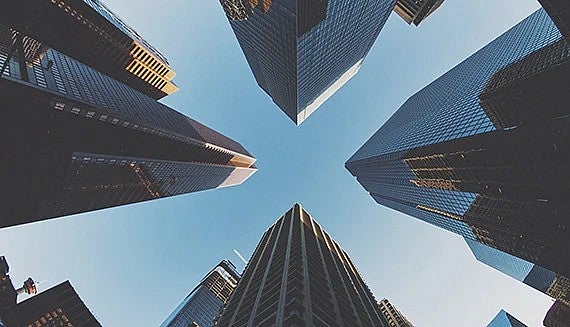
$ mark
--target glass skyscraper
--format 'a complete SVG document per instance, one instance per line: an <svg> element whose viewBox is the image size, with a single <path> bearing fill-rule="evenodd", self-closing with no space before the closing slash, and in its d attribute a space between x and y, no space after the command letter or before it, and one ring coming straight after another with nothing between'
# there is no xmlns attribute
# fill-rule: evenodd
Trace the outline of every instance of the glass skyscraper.
<svg viewBox="0 0 570 327"><path fill-rule="evenodd" d="M565 249L570 248L568 218L570 207L564 195L570 192L569 179L570 146L569 129L569 46L545 11L540 9L414 95L347 161L346 167L378 203L456 233L467 239L488 245L566 276L570 275L570 260Z"/></svg>
<svg viewBox="0 0 570 327"><path fill-rule="evenodd" d="M347 253L331 237L299 204L296 204L265 232L245 270L243 276L225 308L216 326L226 327L313 326L349 326L353 327L370 326L388 326L373 295Z"/></svg>
<svg viewBox="0 0 570 327"><path fill-rule="evenodd" d="M288 116L292 120L299 125L333 94L357 73L363 61L395 6L396 0L349 1L345 0L220 0L241 47L258 84Z"/></svg>
<svg viewBox="0 0 570 327"><path fill-rule="evenodd" d="M51 1L37 0L5 0L2 5L10 10L0 10L0 23L7 26L32 38L39 40L45 45L55 49L137 90L154 99L158 99L177 91L178 87L172 81L175 75L165 56L155 48L113 12L100 0L55 0Z"/></svg>
<svg viewBox="0 0 570 327"><path fill-rule="evenodd" d="M0 176L3 186L0 192L0 228L56 217L203 190L240 184L255 172L254 158L238 143L81 62L60 52L43 45L40 41L17 33L12 29L0 25L0 87L0 104L3 109L0 115L0 144L3 154Z"/></svg>
<svg viewBox="0 0 570 327"><path fill-rule="evenodd" d="M487 326L488 327L527 327L527 326L511 315L503 310L501 310L493 319Z"/></svg>
<svg viewBox="0 0 570 327"><path fill-rule="evenodd" d="M214 320L218 315L221 309L229 299L233 291L239 282L240 276L231 262L225 260L220 263L204 277L197 287L193 289L190 293L170 315L163 323L160 327L189 327L193 326L206 327L210 327L214 326Z"/></svg>

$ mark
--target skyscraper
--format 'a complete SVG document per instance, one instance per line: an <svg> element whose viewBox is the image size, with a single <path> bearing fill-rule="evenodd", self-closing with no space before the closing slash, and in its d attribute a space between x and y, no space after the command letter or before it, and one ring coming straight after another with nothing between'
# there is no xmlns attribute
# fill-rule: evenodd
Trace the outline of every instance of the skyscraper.
<svg viewBox="0 0 570 327"><path fill-rule="evenodd" d="M511 315L503 310L501 310L487 326L488 327L527 327L527 326Z"/></svg>
<svg viewBox="0 0 570 327"><path fill-rule="evenodd" d="M0 44L0 65L3 71L0 80L0 104L3 109L0 115L0 144L3 153L0 177L3 186L0 192L0 228L66 215L203 190L239 184L255 172L254 159L240 144L141 93L54 49L23 45L39 42L28 37L13 40L14 31L0 25L0 40L9 41ZM29 62L26 52L42 48L42 53Z"/></svg>
<svg viewBox="0 0 570 327"><path fill-rule="evenodd" d="M570 3L565 0L538 0L551 17L561 32L565 37L570 37Z"/></svg>
<svg viewBox="0 0 570 327"><path fill-rule="evenodd" d="M546 327L570 327L570 305L566 304L561 301L556 301L549 310L543 321L543 325Z"/></svg>
<svg viewBox="0 0 570 327"><path fill-rule="evenodd" d="M417 26L426 18L439 8L444 1L445 0L398 0L395 7L394 11L401 17L409 24L413 24Z"/></svg>
<svg viewBox="0 0 570 327"><path fill-rule="evenodd" d="M214 320L223 306L229 299L240 278L232 263L224 259L202 279L202 280L167 318L160 327L186 327L195 325L202 327L210 327L214 325Z"/></svg>
<svg viewBox="0 0 570 327"><path fill-rule="evenodd" d="M161 98L178 90L178 88L172 81L175 75L164 55L162 54L99 0L55 0L51 1L35 0L5 0L2 5L10 10L0 10L0 23L20 32L85 64L155 99Z"/></svg>
<svg viewBox="0 0 570 327"><path fill-rule="evenodd" d="M220 0L240 45L258 84L288 116L292 120L299 125L342 86L356 74L395 5L396 0L351 1L343 0L283 0L279 1L263 0Z"/></svg>
<svg viewBox="0 0 570 327"><path fill-rule="evenodd" d="M29 298L17 304L17 296L24 293L32 294L36 294L37 290L35 284L31 278L27 280L22 288L16 290L11 282L9 274L9 267L4 257L0 256L0 326L4 327L25 327L32 326L36 327L49 326L71 326L94 327L102 327L97 320L85 305L69 282L69 280Z"/></svg>
<svg viewBox="0 0 570 327"><path fill-rule="evenodd" d="M279 326L386 326L376 300L347 254L313 219L300 205L298 203L265 232L245 270L243 276L218 321L217 326L227 327L254 326L258 327Z"/></svg>
<svg viewBox="0 0 570 327"><path fill-rule="evenodd" d="M563 275L570 276L570 259L567 254L570 238L567 218L570 213L570 206L565 195L570 193L570 171L569 104L570 99L569 46L544 10L540 9L411 97L346 163L347 168L378 203L518 257Z"/></svg>
<svg viewBox="0 0 570 327"><path fill-rule="evenodd" d="M521 282L558 300L560 300L570 305L570 279L556 273L547 269L501 251L472 240L466 239L467 243L477 260Z"/></svg>
<svg viewBox="0 0 570 327"><path fill-rule="evenodd" d="M414 327L414 325L394 306L388 299L384 298L379 303L380 310L382 315L383 315L387 322L389 327Z"/></svg>

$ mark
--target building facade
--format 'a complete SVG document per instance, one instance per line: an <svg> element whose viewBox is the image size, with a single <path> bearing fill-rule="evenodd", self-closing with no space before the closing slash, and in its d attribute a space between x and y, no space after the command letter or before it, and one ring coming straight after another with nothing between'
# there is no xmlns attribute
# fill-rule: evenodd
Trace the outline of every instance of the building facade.
<svg viewBox="0 0 570 327"><path fill-rule="evenodd" d="M119 17L115 14L100 0L56 0L52 1L34 0L7 0L2 5L11 9L0 11L0 23L63 53L141 92L154 99L159 99L178 90L177 86L172 81L175 75L166 58Z"/></svg>
<svg viewBox="0 0 570 327"><path fill-rule="evenodd" d="M394 306L388 299L384 298L379 303L380 310L385 319L390 327L414 327L414 325Z"/></svg>
<svg viewBox="0 0 570 327"><path fill-rule="evenodd" d="M374 297L346 252L313 219L298 203L297 204L265 232L245 270L241 280L216 325L226 327L254 326L258 327L285 326L387 326Z"/></svg>
<svg viewBox="0 0 570 327"><path fill-rule="evenodd" d="M331 96L356 74L394 7L396 0L351 1L341 0L283 0L279 1L263 0L220 0L249 65L258 84L287 115L290 119L299 125Z"/></svg>
<svg viewBox="0 0 570 327"><path fill-rule="evenodd" d="M526 325L521 322L513 316L503 310L501 310L493 319L487 326L488 327L527 327Z"/></svg>
<svg viewBox="0 0 570 327"><path fill-rule="evenodd" d="M565 249L570 248L567 217L570 213L570 207L564 195L570 193L569 179L570 146L569 129L569 46L544 10L539 10L411 97L346 163L347 168L378 203L518 257L565 276L570 276L570 260Z"/></svg>
<svg viewBox="0 0 570 327"><path fill-rule="evenodd" d="M570 305L561 301L556 301L553 305L549 310L543 321L543 325L546 327L570 327Z"/></svg>
<svg viewBox="0 0 570 327"><path fill-rule="evenodd" d="M439 8L444 1L445 0L398 0L394 9L397 14L409 24L413 24L417 26L426 18Z"/></svg>
<svg viewBox="0 0 570 327"><path fill-rule="evenodd" d="M56 50L45 47L35 60L28 62L26 53L39 47L24 47L34 39L26 37L14 41L12 29L0 26L0 40L9 41L0 44L0 65L2 69L0 80L0 103L3 108L0 121L0 144L3 150L3 162L0 172L4 187L0 194L0 227L4 227L72 214L192 192L240 184L256 171L253 157L238 143L112 78Z"/></svg>
<svg viewBox="0 0 570 327"><path fill-rule="evenodd" d="M36 285L30 277L20 289L16 290L11 281L9 274L9 267L5 258L1 255L0 260L0 326L5 327L24 327L35 326L33 327L64 326L101 327L97 320L85 305L69 282L67 281L60 284L36 295L37 291ZM25 293L34 295L23 301L17 303L17 297Z"/></svg>
<svg viewBox="0 0 570 327"><path fill-rule="evenodd" d="M543 7L548 13L557 26L561 32L565 37L570 37L570 5L568 1L562 0L539 0L539 1Z"/></svg>
<svg viewBox="0 0 570 327"><path fill-rule="evenodd" d="M190 293L170 315L162 324L161 327L186 327L190 326L209 327L214 326L214 322L223 306L228 301L240 278L233 264L227 260L223 260L203 278L197 287L193 289Z"/></svg>
<svg viewBox="0 0 570 327"><path fill-rule="evenodd" d="M514 256L483 244L467 239L467 244L477 260L525 284L554 298L570 305L570 281L566 276L559 275L554 272Z"/></svg>

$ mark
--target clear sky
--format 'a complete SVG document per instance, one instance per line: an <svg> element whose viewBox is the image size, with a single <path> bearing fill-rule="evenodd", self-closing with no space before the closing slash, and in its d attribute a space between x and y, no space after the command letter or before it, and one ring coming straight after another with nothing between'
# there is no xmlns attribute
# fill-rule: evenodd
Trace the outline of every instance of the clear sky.
<svg viewBox="0 0 570 327"><path fill-rule="evenodd" d="M104 326L158 326L196 284L220 259L229 258L242 269L243 265L231 250L235 248L249 258L264 231L296 202L300 202L313 216L350 254L377 298L387 297L418 326L480 327L486 325L502 307L530 326L539 326L552 301L548 297L477 262L460 237L376 204L344 167L344 163L389 117L410 96L538 8L536 0L447 0L437 12L418 27L411 27L393 13L359 73L300 127L296 127L257 86L218 1L176 0L163 1L137 0L106 0L110 7L167 56L178 75L175 80L182 90L164 99L165 103L242 143L258 160L259 171L241 186L180 196L0 230L0 253L7 256L14 282L18 284L29 276L45 282L39 288L44 289L68 279Z"/></svg>

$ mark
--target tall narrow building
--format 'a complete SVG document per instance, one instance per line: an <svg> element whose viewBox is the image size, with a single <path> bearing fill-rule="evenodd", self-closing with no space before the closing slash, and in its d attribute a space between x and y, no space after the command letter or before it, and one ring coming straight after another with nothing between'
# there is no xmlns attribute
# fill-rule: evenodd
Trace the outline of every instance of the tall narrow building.
<svg viewBox="0 0 570 327"><path fill-rule="evenodd" d="M388 299L384 298L379 303L380 310L382 315L383 315L387 322L389 327L414 327L414 325L394 306Z"/></svg>
<svg viewBox="0 0 570 327"><path fill-rule="evenodd" d="M501 310L493 319L487 326L488 327L528 327L510 314L503 310Z"/></svg>
<svg viewBox="0 0 570 327"><path fill-rule="evenodd" d="M227 260L223 260L202 279L202 280L167 318L161 325L161 327L187 327L191 326L208 327L214 326L214 321L222 308L229 299L233 291L239 282L240 276L231 262Z"/></svg>
<svg viewBox="0 0 570 327"><path fill-rule="evenodd" d="M566 249L570 248L569 204L566 195L570 193L570 105L570 51L569 46L545 11L540 9L414 95L347 161L346 167L378 203L458 234L465 238L490 246L568 277L570 273L570 259Z"/></svg>
<svg viewBox="0 0 570 327"><path fill-rule="evenodd" d="M20 289L16 290L11 281L9 274L9 267L5 258L1 255L0 260L0 326L5 327L27 327L70 326L93 327L101 327L101 325L89 310L69 282L69 280L40 293L36 295L37 291L35 283L30 277ZM17 297L25 293L34 295L23 301L17 303Z"/></svg>
<svg viewBox="0 0 570 327"><path fill-rule="evenodd" d="M55 49L137 90L154 99L158 99L179 90L173 81L175 74L164 55L162 54L106 6L102 0L55 0L51 1L37 0L5 0L2 5L10 10L0 10L0 23L41 42L47 46Z"/></svg>
<svg viewBox="0 0 570 327"><path fill-rule="evenodd" d="M0 105L3 109L0 114L0 145L2 152L0 203L0 228L83 212L203 190L239 184L255 172L254 159L240 144L104 74L27 36L12 37L17 31L0 25Z"/></svg>
<svg viewBox="0 0 570 327"><path fill-rule="evenodd" d="M229 327L253 326L258 327L281 326L287 327L298 326L387 326L374 297L346 252L315 221L300 205L298 203L265 232L245 270L243 276L223 312L216 326Z"/></svg>
<svg viewBox="0 0 570 327"><path fill-rule="evenodd" d="M395 5L396 0L351 1L343 0L220 0L227 17L259 86L264 90L289 118L299 125L331 96L357 73Z"/></svg>

